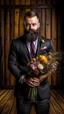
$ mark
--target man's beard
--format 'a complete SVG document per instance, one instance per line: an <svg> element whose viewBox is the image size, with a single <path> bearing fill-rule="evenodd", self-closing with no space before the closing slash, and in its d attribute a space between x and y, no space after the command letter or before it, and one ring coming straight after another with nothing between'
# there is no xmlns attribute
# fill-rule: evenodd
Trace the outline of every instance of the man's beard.
<svg viewBox="0 0 64 114"><path fill-rule="evenodd" d="M33 30L29 31L25 30L24 32L26 40L29 42L34 41L38 38L39 30L39 29L35 31Z"/></svg>

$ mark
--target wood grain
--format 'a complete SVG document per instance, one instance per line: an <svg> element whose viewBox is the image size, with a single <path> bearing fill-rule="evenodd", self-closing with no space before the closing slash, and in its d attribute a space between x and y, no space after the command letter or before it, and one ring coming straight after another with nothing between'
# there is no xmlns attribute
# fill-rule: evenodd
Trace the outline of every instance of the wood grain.
<svg viewBox="0 0 64 114"><path fill-rule="evenodd" d="M12 89L8 89L6 90L0 90L0 114L17 114L16 105L16 100L14 96L14 90ZM64 114L64 90L55 90L51 89L51 93L50 106L50 113L48 114ZM31 110L31 114L36 114L34 107L34 105Z"/></svg>

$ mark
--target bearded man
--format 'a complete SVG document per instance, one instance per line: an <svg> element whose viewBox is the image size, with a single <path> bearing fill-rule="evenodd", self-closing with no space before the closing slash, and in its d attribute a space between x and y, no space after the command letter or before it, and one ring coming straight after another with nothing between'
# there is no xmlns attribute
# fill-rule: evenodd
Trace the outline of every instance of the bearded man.
<svg viewBox="0 0 64 114"><path fill-rule="evenodd" d="M39 55L46 53L48 54L49 52L53 52L53 48L52 41L49 39L45 38L41 36L40 36L39 32L40 26L40 21L38 16L35 12L31 11L27 12L26 12L24 16L24 35L16 39L12 40L12 42L10 48L8 63L8 67L13 76L15 76L16 80L15 89L15 93L17 108L17 114L30 114L31 109L34 104L35 109L36 113L37 114L49 114L50 102L50 87L48 81L48 74L42 75L39 76L39 78L35 77L35 76L27 78L28 76L27 63L32 59L30 58L37 57ZM27 96L26 97L25 92L29 85L30 88L31 87L37 87L38 89L37 98L35 102L33 101L34 102L29 102L29 100ZM43 39L44 43L42 41Z"/></svg>

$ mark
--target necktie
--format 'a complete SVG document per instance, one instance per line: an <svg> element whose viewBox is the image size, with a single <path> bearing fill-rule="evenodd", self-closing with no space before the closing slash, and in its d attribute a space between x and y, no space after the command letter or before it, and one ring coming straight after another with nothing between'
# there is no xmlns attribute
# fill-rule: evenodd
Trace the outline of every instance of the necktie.
<svg viewBox="0 0 64 114"><path fill-rule="evenodd" d="M35 53L34 52L34 44L32 40L30 43L30 53L33 58L34 56Z"/></svg>

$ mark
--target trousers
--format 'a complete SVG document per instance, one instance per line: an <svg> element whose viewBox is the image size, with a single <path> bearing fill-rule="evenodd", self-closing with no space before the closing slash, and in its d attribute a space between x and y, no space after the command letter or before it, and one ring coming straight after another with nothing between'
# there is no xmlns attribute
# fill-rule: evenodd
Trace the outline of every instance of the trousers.
<svg viewBox="0 0 64 114"><path fill-rule="evenodd" d="M32 106L34 105L34 106L36 113L37 114L49 114L50 104L50 98L43 99L42 101L38 101L33 103L23 102L23 99L20 99L16 98L16 102L17 110L17 114L30 114Z"/></svg>

